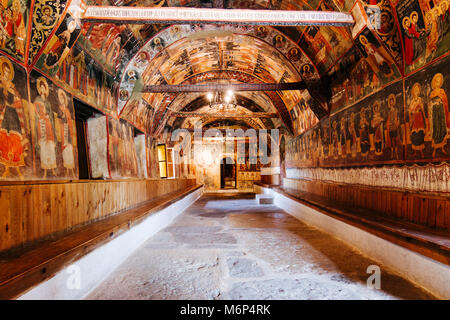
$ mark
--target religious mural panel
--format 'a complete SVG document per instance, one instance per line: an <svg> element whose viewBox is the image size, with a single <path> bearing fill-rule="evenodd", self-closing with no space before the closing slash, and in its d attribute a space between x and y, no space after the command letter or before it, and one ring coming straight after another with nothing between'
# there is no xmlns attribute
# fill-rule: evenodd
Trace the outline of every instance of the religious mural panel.
<svg viewBox="0 0 450 320"><path fill-rule="evenodd" d="M448 56L421 70L408 77L405 82L407 131L406 135L407 139L407 160L413 160L426 159L431 160L446 159L450 159L450 118L447 94L450 88L450 74L448 66L450 62L450 56Z"/></svg>
<svg viewBox="0 0 450 320"><path fill-rule="evenodd" d="M107 126L107 121L106 116L98 115L87 120L87 137L89 149L89 153L90 169L92 178L96 179L101 178L105 179L110 177L108 165L108 158L107 147L108 143Z"/></svg>
<svg viewBox="0 0 450 320"><path fill-rule="evenodd" d="M50 80L38 72L33 70L30 75L30 99L32 111L31 124L33 140L34 160L34 167L36 176L42 179L67 178L73 179L78 178L78 163L76 133L72 96L62 89L53 84Z"/></svg>
<svg viewBox="0 0 450 320"><path fill-rule="evenodd" d="M147 135L146 138L146 146L147 146L146 150L147 168L148 178L153 179L158 179L160 175L159 174L159 165L157 153L157 141L153 138L152 137Z"/></svg>
<svg viewBox="0 0 450 320"><path fill-rule="evenodd" d="M28 23L31 0L3 0L0 4L0 50L1 50L15 58L21 62L26 62L25 57L27 48L26 48L28 29Z"/></svg>
<svg viewBox="0 0 450 320"><path fill-rule="evenodd" d="M134 140L134 128L126 122L122 120L118 120L112 117L108 117L109 150L109 161L111 176L112 178L129 177L137 177L138 175L136 150Z"/></svg>
<svg viewBox="0 0 450 320"><path fill-rule="evenodd" d="M403 0L401 1L396 1L396 6L398 18L403 37L404 49L405 54L404 58L405 62L406 74L422 66L428 62L448 52L450 41L450 35L448 31L450 23L449 0L424 1L418 0Z"/></svg>
<svg viewBox="0 0 450 320"><path fill-rule="evenodd" d="M80 33L80 25L78 25L76 20L68 13L52 37L51 37L37 61L35 66L51 77L53 77L63 63L67 56L68 56Z"/></svg>
<svg viewBox="0 0 450 320"><path fill-rule="evenodd" d="M30 128L30 118L34 115L28 105L27 76L25 69L4 56L0 56L0 162L0 172L2 180L33 179L33 157L32 142Z"/></svg>
<svg viewBox="0 0 450 320"><path fill-rule="evenodd" d="M405 131L402 82L399 81L370 96L350 107L337 113L288 143L288 158L291 167L338 166L372 165L379 163L396 163L404 161Z"/></svg>
<svg viewBox="0 0 450 320"><path fill-rule="evenodd" d="M115 95L117 88L114 77L103 71L102 67L91 57L75 44L71 51L67 55L65 59L61 62L61 66L56 73L54 79L56 83L83 101L103 112L109 114L117 115L117 111L115 101Z"/></svg>
<svg viewBox="0 0 450 320"><path fill-rule="evenodd" d="M51 33L57 25L58 21L65 9L66 4L66 0L36 0L34 4L32 18L32 28L28 61L30 65L33 62Z"/></svg>

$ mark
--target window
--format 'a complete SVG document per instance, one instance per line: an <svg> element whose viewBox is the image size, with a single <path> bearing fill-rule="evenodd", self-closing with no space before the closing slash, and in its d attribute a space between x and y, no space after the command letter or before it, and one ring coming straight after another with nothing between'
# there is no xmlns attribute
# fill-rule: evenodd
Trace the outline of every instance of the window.
<svg viewBox="0 0 450 320"><path fill-rule="evenodd" d="M167 178L167 165L166 152L166 148L165 144L159 144L157 148L159 164L160 176L160 178Z"/></svg>

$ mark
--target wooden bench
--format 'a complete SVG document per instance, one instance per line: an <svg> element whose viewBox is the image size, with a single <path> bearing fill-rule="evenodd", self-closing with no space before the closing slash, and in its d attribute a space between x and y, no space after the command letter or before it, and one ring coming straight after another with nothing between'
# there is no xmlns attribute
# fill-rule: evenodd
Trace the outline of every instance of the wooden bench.
<svg viewBox="0 0 450 320"><path fill-rule="evenodd" d="M67 233L55 236L50 239L42 241L21 250L8 251L0 254L0 299L12 299L53 276L58 272L75 261L138 224L151 215L156 213L201 188L201 185L195 185L185 190L175 192L153 199L133 208L88 225L79 227Z"/></svg>
<svg viewBox="0 0 450 320"><path fill-rule="evenodd" d="M359 228L379 237L433 259L450 266L450 233L445 230L437 230L427 227L407 222L386 217L382 213L362 208L352 207L336 201L330 201L319 196L313 194L292 189L287 189L273 186L272 189L281 194L289 198L312 208L322 213L351 225ZM261 184L261 187L268 187Z"/></svg>

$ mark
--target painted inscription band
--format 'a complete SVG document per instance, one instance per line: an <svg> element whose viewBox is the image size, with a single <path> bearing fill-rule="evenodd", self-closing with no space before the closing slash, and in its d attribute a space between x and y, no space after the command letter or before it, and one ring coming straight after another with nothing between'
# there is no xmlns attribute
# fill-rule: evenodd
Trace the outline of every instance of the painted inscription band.
<svg viewBox="0 0 450 320"><path fill-rule="evenodd" d="M160 8L134 7L128 7L88 6L82 19L85 22L104 22L117 23L125 21L128 23L162 23L183 24L188 22L193 23L203 23L226 24L234 23L252 25L280 25L287 26L310 25L338 25L342 26L354 24L354 20L351 14L339 12L303 11L267 10L229 9L203 8L180 8L164 7Z"/></svg>

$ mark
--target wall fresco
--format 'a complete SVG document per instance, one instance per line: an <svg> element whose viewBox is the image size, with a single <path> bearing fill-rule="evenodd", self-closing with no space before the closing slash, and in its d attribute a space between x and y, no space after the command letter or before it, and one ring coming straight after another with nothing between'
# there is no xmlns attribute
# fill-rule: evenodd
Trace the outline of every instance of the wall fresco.
<svg viewBox="0 0 450 320"><path fill-rule="evenodd" d="M89 153L90 169L92 178L96 179L101 178L105 179L110 177L108 165L108 158L107 147L108 143L107 126L107 121L106 116L98 115L87 120L87 137L89 149Z"/></svg>
<svg viewBox="0 0 450 320"><path fill-rule="evenodd" d="M450 88L450 73L448 67L450 60L450 55L431 66L424 69L410 76L406 80L405 85L407 130L406 135L408 144L407 155L408 160L422 159L435 160L444 158L448 160L450 153L450 118L447 94Z"/></svg>
<svg viewBox="0 0 450 320"><path fill-rule="evenodd" d="M127 123L127 122L110 117L108 117L109 150L109 163L111 175L112 178L129 177L137 177L138 175L136 149L134 139L134 130L132 126Z"/></svg>
<svg viewBox="0 0 450 320"><path fill-rule="evenodd" d="M68 55L69 55L72 48L80 33L80 26L74 18L69 14L67 14L58 28L48 42L36 63L36 67L38 68L51 77L53 77L59 69Z"/></svg>
<svg viewBox="0 0 450 320"><path fill-rule="evenodd" d="M56 73L54 79L56 83L71 93L95 108L105 113L110 114L117 115L117 111L114 96L115 96L116 88L114 77L103 71L102 67L90 56L75 44L71 51L61 63L60 67Z"/></svg>
<svg viewBox="0 0 450 320"><path fill-rule="evenodd" d="M32 28L28 62L30 65L37 56L43 46L48 39L48 37L57 25L59 20L65 9L66 1L62 0L36 0L34 4L32 18Z"/></svg>
<svg viewBox="0 0 450 320"><path fill-rule="evenodd" d="M450 23L450 19L449 4L448 0L425 1L415 0L396 1L396 8L399 22L403 37L405 57L404 58L405 62L406 74L422 66L426 63L446 53L447 53L450 43L450 36L448 30Z"/></svg>
<svg viewBox="0 0 450 320"><path fill-rule="evenodd" d="M30 119L33 115L28 104L27 81L26 71L21 66L5 57L0 55L0 165L1 180L8 180L29 179L33 177L33 155L30 125Z"/></svg>
<svg viewBox="0 0 450 320"><path fill-rule="evenodd" d="M30 6L31 0L3 0L0 4L0 14L1 18L0 23L0 50L1 50L22 62L25 62L28 24Z"/></svg>
<svg viewBox="0 0 450 320"><path fill-rule="evenodd" d="M46 179L63 178L78 179L78 163L76 134L72 96L62 89L55 86L52 82L37 71L32 71L30 75L30 100L32 108L31 126L33 139L34 161L35 173L38 178Z"/></svg>
<svg viewBox="0 0 450 320"><path fill-rule="evenodd" d="M296 138L288 144L288 157L290 166L312 167L317 166L342 166L365 165L390 162L404 161L405 136L404 109L402 82L399 81L368 97L345 110L338 112L315 127Z"/></svg>

